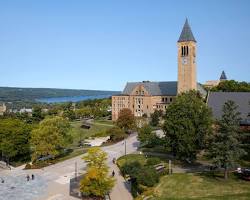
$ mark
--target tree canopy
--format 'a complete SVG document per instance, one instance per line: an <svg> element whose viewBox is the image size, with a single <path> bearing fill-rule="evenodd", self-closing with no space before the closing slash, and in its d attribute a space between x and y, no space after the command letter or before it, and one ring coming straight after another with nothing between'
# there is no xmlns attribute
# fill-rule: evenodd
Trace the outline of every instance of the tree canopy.
<svg viewBox="0 0 250 200"><path fill-rule="evenodd" d="M176 156L180 159L187 160L185 159L192 160L196 159L196 154L204 148L206 139L211 132L212 120L212 116L211 111L204 102L201 96L195 91L188 91L190 92L183 93L177 96L176 101L169 105L166 111L165 120L163 127L166 137L166 141L175 156Z"/></svg>
<svg viewBox="0 0 250 200"><path fill-rule="evenodd" d="M125 130L125 131L135 128L135 118L131 110L127 108L123 108L125 109L120 110L117 121L116 122L117 126Z"/></svg>
<svg viewBox="0 0 250 200"><path fill-rule="evenodd" d="M226 81L222 81L218 84L220 85L214 86L216 87L211 88L211 91L215 91L232 92L250 92L250 83L244 82L238 82L234 80L224 80Z"/></svg>
<svg viewBox="0 0 250 200"><path fill-rule="evenodd" d="M98 147L94 147L94 148L89 149L87 154L83 158L87 163L87 171L80 183L80 190L84 195L102 197L110 191L114 185L114 179L108 175L108 167L106 163L107 159L107 154Z"/></svg>
<svg viewBox="0 0 250 200"><path fill-rule="evenodd" d="M39 123L38 127L32 130L31 139L31 144L33 149L33 153L32 157L34 161L35 160L41 156L45 156L49 155L56 156L60 153L60 149L65 147L70 140L70 135L68 135L69 130L70 126L69 122L65 119L61 117L55 116L57 117L52 117L46 118L42 121Z"/></svg>
<svg viewBox="0 0 250 200"><path fill-rule="evenodd" d="M219 126L218 130L216 134L212 135L211 142L212 140L211 145L209 145L208 155L212 158L214 163L216 166L224 168L224 176L226 180L228 176L228 171L229 167L232 167L239 158L245 153L243 149L241 149L239 138L239 128L240 114L237 110L237 105L232 101L228 101L224 104L223 109L223 114L221 119L218 124Z"/></svg>
<svg viewBox="0 0 250 200"><path fill-rule="evenodd" d="M26 124L20 120L18 119L1 119L0 122L0 151L4 157L11 160L28 159L29 159L30 151L29 139L30 137L31 126Z"/></svg>

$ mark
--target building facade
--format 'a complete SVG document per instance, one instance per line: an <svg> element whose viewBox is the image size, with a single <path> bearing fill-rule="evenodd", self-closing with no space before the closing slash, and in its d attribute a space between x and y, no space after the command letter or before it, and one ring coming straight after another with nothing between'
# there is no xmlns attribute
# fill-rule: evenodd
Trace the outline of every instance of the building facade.
<svg viewBox="0 0 250 200"><path fill-rule="evenodd" d="M140 117L145 115L148 116L156 110L160 110L165 111L169 104L171 104L179 93L188 91L189 90L199 90L203 94L207 92L196 81L196 41L193 35L190 27L187 20L186 20L177 44L178 48L178 81L154 82L147 81L137 82L131 82L127 83L121 95L112 96L112 120L117 120L120 111L125 108L129 108L136 117Z"/></svg>

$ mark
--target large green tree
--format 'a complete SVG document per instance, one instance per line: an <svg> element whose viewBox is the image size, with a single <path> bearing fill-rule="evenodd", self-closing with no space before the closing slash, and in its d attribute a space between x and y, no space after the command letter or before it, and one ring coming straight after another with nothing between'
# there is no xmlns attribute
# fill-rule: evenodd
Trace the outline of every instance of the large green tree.
<svg viewBox="0 0 250 200"><path fill-rule="evenodd" d="M206 104L198 92L194 91L188 91L190 92L183 93L177 96L176 101L169 105L166 111L165 120L163 127L166 137L166 141L175 156L177 156L179 159L192 161L192 160L196 159L196 155L199 151L203 149L205 145L206 138L211 132L212 120L212 116L211 111Z"/></svg>
<svg viewBox="0 0 250 200"><path fill-rule="evenodd" d="M152 126L150 126L146 124L147 125L145 125L139 129L138 134L138 138L142 146L151 147L159 145L162 145L164 141L164 140L160 138L155 134L157 133L153 131L151 127Z"/></svg>
<svg viewBox="0 0 250 200"><path fill-rule="evenodd" d="M107 159L107 154L99 148L98 147L94 147L94 148L89 149L87 155L82 158L87 162L87 171L80 183L80 190L83 194L89 196L93 196L102 199L106 193L107 194L111 190L114 185L114 179L108 175L108 167L106 163Z"/></svg>
<svg viewBox="0 0 250 200"><path fill-rule="evenodd" d="M67 145L71 138L69 134L68 135L70 126L69 122L65 119L61 117L55 116L57 117L52 117L46 118L42 121L39 123L38 127L33 130L31 136L31 142L33 150L32 159L35 160L39 157L41 156L45 156L49 155L56 156L60 153L60 149L64 148Z"/></svg>
<svg viewBox="0 0 250 200"><path fill-rule="evenodd" d="M29 159L30 153L30 148L29 141L31 129L31 126L25 123L18 119L13 119L7 118L9 119L1 119L0 122L0 152L4 158L11 160L25 160Z"/></svg>
<svg viewBox="0 0 250 200"><path fill-rule="evenodd" d="M223 109L223 114L221 118L218 123L219 128L217 132L212 136L212 141L211 145L209 145L208 155L212 158L214 163L216 166L224 168L224 178L227 179L228 177L228 169L233 166L238 159L245 153L243 149L241 147L239 139L239 128L240 114L237 110L237 105L232 101L228 101L224 104Z"/></svg>
<svg viewBox="0 0 250 200"><path fill-rule="evenodd" d="M161 118L163 114L162 110L155 110L154 113L153 112L150 116L151 118L150 124L153 126L158 126L160 120L160 116Z"/></svg>
<svg viewBox="0 0 250 200"><path fill-rule="evenodd" d="M219 83L220 84L214 87L210 89L213 91L217 91L230 92L250 92L250 83L244 82L240 82L233 80L224 80L226 81L222 81Z"/></svg>

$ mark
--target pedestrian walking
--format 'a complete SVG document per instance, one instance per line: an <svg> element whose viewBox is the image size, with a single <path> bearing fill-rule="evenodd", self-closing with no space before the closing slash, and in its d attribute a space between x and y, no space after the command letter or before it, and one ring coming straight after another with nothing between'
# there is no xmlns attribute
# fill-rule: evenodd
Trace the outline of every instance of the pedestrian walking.
<svg viewBox="0 0 250 200"><path fill-rule="evenodd" d="M113 169L112 175L114 178L115 174L114 170Z"/></svg>
<svg viewBox="0 0 250 200"><path fill-rule="evenodd" d="M31 180L30 179L30 176L28 174L26 177L27 181Z"/></svg>
<svg viewBox="0 0 250 200"><path fill-rule="evenodd" d="M34 174L32 174L31 177L32 180L36 179L35 178Z"/></svg>
<svg viewBox="0 0 250 200"><path fill-rule="evenodd" d="M1 179L1 183L4 183L4 179L2 177Z"/></svg>

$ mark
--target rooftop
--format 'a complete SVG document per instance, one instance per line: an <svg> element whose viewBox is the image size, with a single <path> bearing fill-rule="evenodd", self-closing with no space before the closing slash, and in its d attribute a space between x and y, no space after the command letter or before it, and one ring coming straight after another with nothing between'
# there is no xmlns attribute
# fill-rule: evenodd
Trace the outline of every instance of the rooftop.
<svg viewBox="0 0 250 200"><path fill-rule="evenodd" d="M182 42L191 41L196 42L196 41L193 35L192 31L190 27L187 18L184 25L180 36L178 42Z"/></svg>
<svg viewBox="0 0 250 200"><path fill-rule="evenodd" d="M226 101L230 100L235 102L238 106L238 112L242 113L241 114L241 117L243 120L248 118L250 113L250 104L249 106L250 98L250 92L210 92L209 94L207 103L208 105L212 110L212 111L214 118L219 119L221 118L222 114L222 108Z"/></svg>

